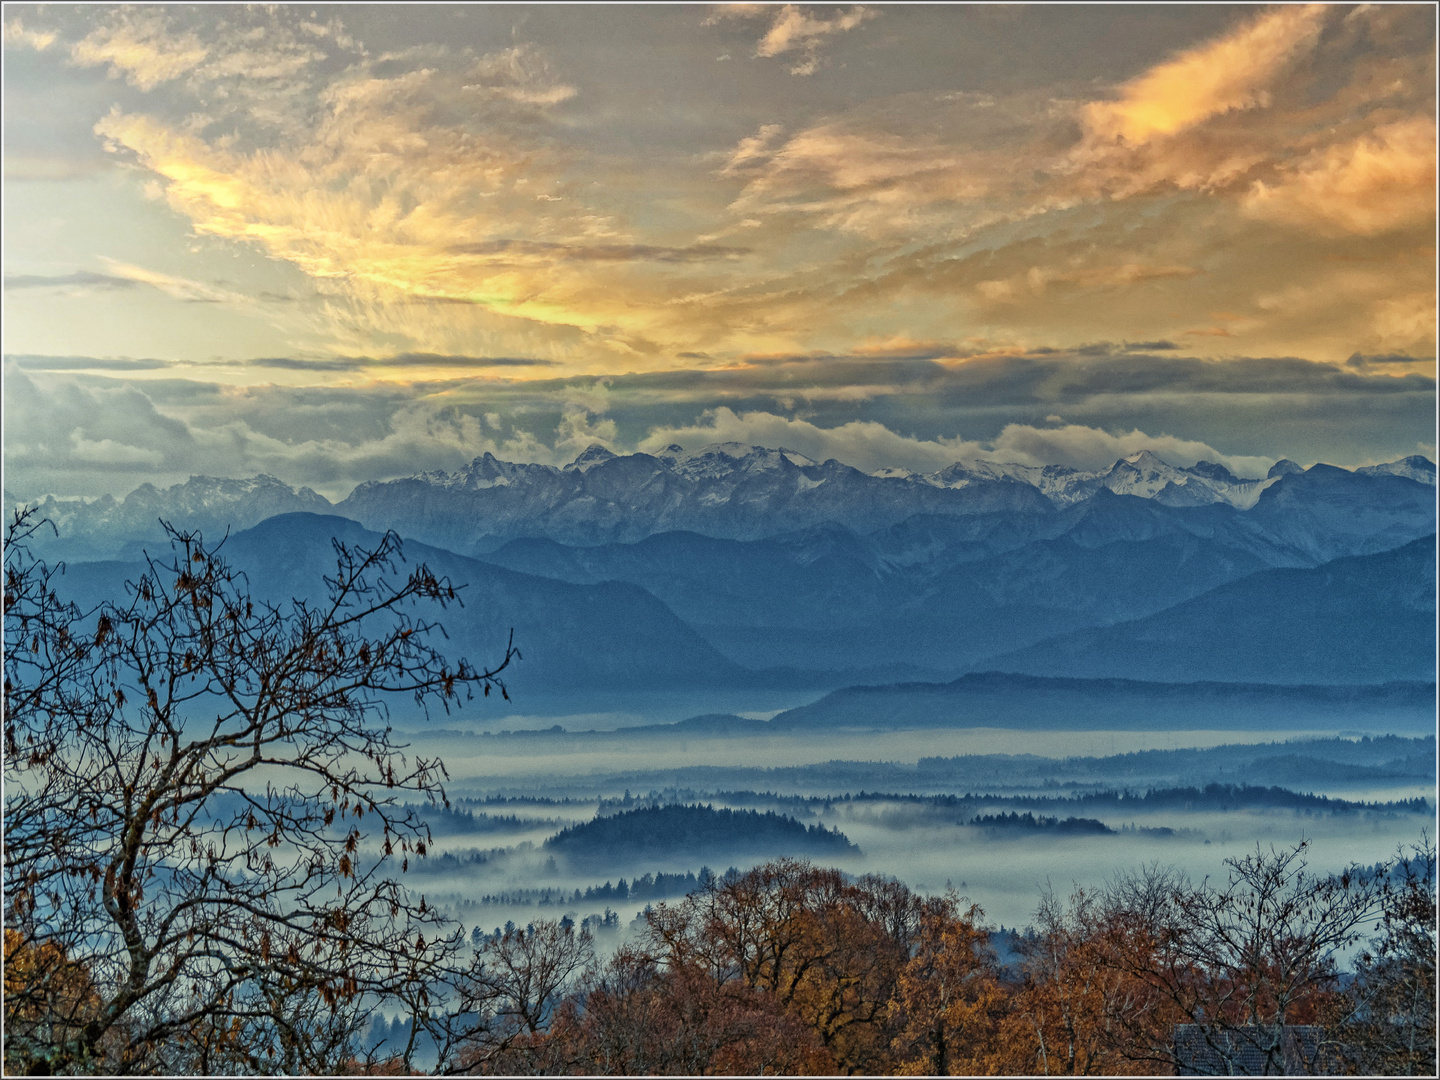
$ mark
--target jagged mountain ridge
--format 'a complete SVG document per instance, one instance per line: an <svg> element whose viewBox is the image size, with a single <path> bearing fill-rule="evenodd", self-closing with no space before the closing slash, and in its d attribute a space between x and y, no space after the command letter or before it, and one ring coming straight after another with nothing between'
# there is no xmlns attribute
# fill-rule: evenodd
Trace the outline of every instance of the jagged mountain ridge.
<svg viewBox="0 0 1440 1080"><path fill-rule="evenodd" d="M1265 519L1277 491L1294 491L1297 478L1321 470L1332 488L1345 476L1355 494L1383 512L1401 491L1399 515L1410 516L1425 484L1433 495L1435 466L1421 456L1349 472L1325 465L1304 471L1289 461L1278 462L1264 479L1243 479L1208 461L1181 470L1143 450L1096 472L976 461L959 463L925 476L892 469L868 474L832 459L821 464L790 450L717 443L688 454L676 445L659 454L616 455L595 444L565 467L504 462L487 453L456 473L432 472L395 480L366 482L337 505L308 488L293 488L268 475L242 480L198 476L164 490L144 484L120 501L111 496L88 502L47 497L37 506L62 532L58 551L76 559L115 557L125 544L160 537L159 518L212 535L248 527L281 512L333 513L464 553L484 553L518 537L543 536L572 546L634 541L680 529L723 538L758 539L835 521L861 535L896 526L917 515L954 519L1000 515L1032 534L1046 518L1109 494L1131 495L1158 507L1197 513L1189 530L1203 535L1207 511L1258 510L1255 522ZM1297 565L1352 552L1354 538L1339 546L1313 542L1314 519L1280 541L1298 548ZM1403 523L1398 533L1376 540L1375 551L1417 535ZM1260 547L1273 546L1275 528L1250 529ZM1213 527L1234 530L1235 517L1220 515ZM1384 533L1385 523L1369 522L1360 531ZM1318 495L1324 476L1309 486Z"/></svg>
<svg viewBox="0 0 1440 1080"><path fill-rule="evenodd" d="M462 472L362 484L336 509L373 527L396 527L401 521L415 535L459 551L482 552L519 536L542 536L573 545L637 541L658 533L686 530L720 538L753 539L833 521L865 533L921 512L958 515L1002 511L1018 515L1051 513L1054 505L1034 486L1009 480L983 480L958 489L868 474L832 459L820 464L792 451L719 443L692 453L614 455L594 446L565 468L504 463L487 454Z"/></svg>
<svg viewBox="0 0 1440 1080"><path fill-rule="evenodd" d="M1243 509L1252 506L1265 488L1278 479L1279 473L1259 480L1238 478L1222 465L1203 460L1185 469L1169 465L1150 450L1141 450L1119 460L1105 470L1089 471L1054 465L1039 467L981 461L955 464L933 474L915 477L919 481L952 488L962 487L977 480L1013 480L1033 485L1058 506L1067 506L1087 499L1101 490L1153 499L1169 506L1191 506L1223 503Z"/></svg>
<svg viewBox="0 0 1440 1080"><path fill-rule="evenodd" d="M119 501L109 493L95 500L61 499L51 495L33 503L40 516L52 521L59 536L52 540L48 531L36 535L37 545L55 555L75 559L133 558L139 555L139 543L163 539L162 519L181 529L200 531L207 540L218 540L227 533L249 528L273 516L289 513L335 514L333 503L309 487L293 487L266 473L245 479L193 476L186 482L163 489L145 483ZM6 492L5 513L11 515L20 502Z"/></svg>

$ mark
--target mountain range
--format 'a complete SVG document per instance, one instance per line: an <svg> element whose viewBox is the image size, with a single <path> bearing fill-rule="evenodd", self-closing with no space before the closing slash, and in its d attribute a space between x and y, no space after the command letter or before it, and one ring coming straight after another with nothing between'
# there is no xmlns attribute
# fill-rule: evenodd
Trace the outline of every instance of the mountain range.
<svg viewBox="0 0 1440 1080"><path fill-rule="evenodd" d="M1436 544L1433 534L1382 554L1341 558L1310 569L1273 569L1252 574L1142 619L1073 632L993 659L995 669L1033 674L1109 678L1145 676L1157 680L1210 680L1351 683L1433 679L1435 670Z"/></svg>
<svg viewBox="0 0 1440 1080"><path fill-rule="evenodd" d="M1210 461L1179 469L1144 449L1098 471L971 461L923 475L892 469L867 474L833 459L820 463L788 450L723 443L686 453L676 445L659 454L618 455L594 444L565 467L499 461L488 452L457 473L432 472L399 479L362 483L335 505L308 487L294 488L271 476L235 479L198 476L163 490L146 483L120 500L110 495L90 501L46 497L35 504L58 526L63 540L55 549L70 557L111 558L125 546L160 537L159 518L210 533L242 529L284 512L332 513L465 554L483 554L515 538L542 537L572 545L633 542L666 531L691 531L718 538L758 539L833 521L863 535L896 525L918 514L957 517L990 514L1044 517L1105 492L1133 496L1170 508L1261 508L1269 491L1318 468L1350 476L1367 491L1398 481L1435 487L1435 465L1419 455L1349 473L1323 465L1307 471L1283 459L1259 479L1242 479ZM7 514L19 500L5 493Z"/></svg>
<svg viewBox="0 0 1440 1080"><path fill-rule="evenodd" d="M579 585L520 573L410 541L403 550L408 564L422 562L460 587L461 604L439 615L448 639L439 644L454 657L467 657L479 667L502 657L511 630L523 657L503 677L515 697L643 685L654 689L724 687L765 681L724 656L642 588L619 582ZM298 513L276 516L228 538L221 550L231 565L245 573L253 596L272 603L324 596L323 575L336 573L332 539L373 549L382 536L340 517ZM102 599L124 595L124 581L135 580L145 565L141 561L121 560L67 564L60 586L63 595L87 609Z"/></svg>
<svg viewBox="0 0 1440 1080"><path fill-rule="evenodd" d="M338 505L269 477L230 481L199 477L164 491L146 485L123 499L40 503L61 533L45 554L70 560L66 586L94 600L133 576L141 547L155 551L160 517L218 539L267 597L311 596L333 566L330 537L371 545L390 527L406 538L406 552L467 585L465 609L446 618L455 648L479 661L499 653L512 626L525 659L515 670L516 690L581 694L599 689L834 686L916 679L948 680L968 671L1194 681L1371 683L1434 678L1434 465L1421 457L1357 470L1279 462L1264 479L1244 479L1208 462L1179 470L1144 451L1097 472L971 462L928 475L866 474L834 461L818 464L790 451L722 444L692 453L617 456L595 445L564 469L478 458L468 470L362 485Z"/></svg>

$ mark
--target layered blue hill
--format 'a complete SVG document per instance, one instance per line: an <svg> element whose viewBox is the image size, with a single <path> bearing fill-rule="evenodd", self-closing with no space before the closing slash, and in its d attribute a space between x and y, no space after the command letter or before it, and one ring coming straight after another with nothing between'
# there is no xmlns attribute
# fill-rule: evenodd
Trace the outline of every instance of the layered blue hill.
<svg viewBox="0 0 1440 1080"><path fill-rule="evenodd" d="M1397 680L1435 680L1436 630L1435 535L1431 535L1382 554L1341 558L1312 569L1269 569L1217 588L1145 618L1072 633L993 658L986 666L1005 671L1092 678L1137 677L1170 681L1262 681L1285 683L1370 683Z"/></svg>

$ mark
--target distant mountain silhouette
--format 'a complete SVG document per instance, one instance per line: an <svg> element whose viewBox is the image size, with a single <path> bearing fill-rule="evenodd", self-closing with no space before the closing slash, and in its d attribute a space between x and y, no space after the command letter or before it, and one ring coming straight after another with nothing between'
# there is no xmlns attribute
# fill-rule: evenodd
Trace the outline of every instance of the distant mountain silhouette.
<svg viewBox="0 0 1440 1080"><path fill-rule="evenodd" d="M1364 683L1403 679L1429 681L1435 678L1436 551L1434 534L1383 554L1341 558L1312 569L1275 569L1254 574L1142 619L1072 633L994 658L988 665L1004 671L1097 678L1134 676L1173 681L1213 680L1291 683Z"/></svg>
<svg viewBox="0 0 1440 1080"><path fill-rule="evenodd" d="M820 731L847 728L988 727L1040 730L1187 730L1376 729L1414 731L1434 730L1435 683L1401 682L1370 686L1286 685L1207 682L1171 683L1133 679L1085 679L988 672L967 675L948 683L904 683L881 686L856 686L834 691L815 702L780 713L769 722L771 730Z"/></svg>
<svg viewBox="0 0 1440 1080"><path fill-rule="evenodd" d="M1387 573L1412 574L1399 563L1378 563L1351 611L1343 598L1306 600L1314 664L1266 637L1264 604L1243 613L1249 586L1238 586L1237 605L1194 609L1193 640L1169 659L1160 629L1145 640L1154 651L1083 645L1091 631L1150 618L1265 571L1312 568L1339 557L1383 553L1435 532L1435 490L1423 457L1355 471L1280 462L1264 480L1245 480L1210 462L1179 470L1143 451L1095 473L969 461L924 477L889 469L873 476L832 461L818 464L790 451L724 444L698 450L620 456L594 446L564 468L479 459L460 473L435 473L359 488L340 508L394 529L471 586L483 616L456 615L472 653L494 653L504 644L500 629L516 625L525 659L516 687L580 693L606 688L804 687L949 678L975 668L1229 681L1370 681L1429 676L1412 662L1434 638L1413 611L1392 621L1375 604ZM317 494L265 476L243 482L195 477L167 490L144 486L122 501L45 501L62 529L61 541L36 540L43 551L75 560L118 550L122 562L161 542L160 517L215 538L254 527L256 537L232 536L230 551L247 552L263 588L303 590L332 568L326 530L371 537ZM1205 634L1251 643L1225 663L1206 661ZM1280 632L1302 594L1264 592ZM75 565L68 581L75 587L120 571ZM308 512L306 527L257 521L278 510ZM1205 617L1250 620L1238 638Z"/></svg>
<svg viewBox="0 0 1440 1080"><path fill-rule="evenodd" d="M758 540L719 539L686 532L661 533L635 543L574 547L539 537L513 541L481 558L516 570L579 583L620 580L643 586L735 661L750 667L820 668L839 671L907 664L938 679L1057 635L1150 615L1264 569L1313 565L1315 553L1349 545L1366 550L1383 537L1407 539L1433 531L1432 489L1394 476L1363 478L1356 483L1362 500L1367 487L1401 486L1361 513L1334 508L1331 488L1300 474L1283 477L1275 486L1298 480L1307 487L1285 498L1310 531L1287 528L1290 512L1271 512L1273 529L1265 528L1248 512L1223 504L1179 508L1102 489L1089 499L1048 515L918 515L864 537L833 523ZM1364 520L1378 531L1367 535Z"/></svg>

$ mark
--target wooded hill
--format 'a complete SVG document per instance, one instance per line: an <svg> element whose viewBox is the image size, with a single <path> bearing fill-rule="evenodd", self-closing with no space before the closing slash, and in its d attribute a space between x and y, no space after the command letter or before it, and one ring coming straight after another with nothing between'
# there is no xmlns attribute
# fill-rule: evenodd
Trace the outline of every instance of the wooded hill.
<svg viewBox="0 0 1440 1080"><path fill-rule="evenodd" d="M730 856L777 854L803 855L823 853L829 855L858 853L858 848L842 833L817 824L808 827L793 818L770 811L715 809L708 805L672 805L642 808L599 818L561 830L545 842L544 847L577 862L606 861L619 857L662 857L708 853Z"/></svg>

